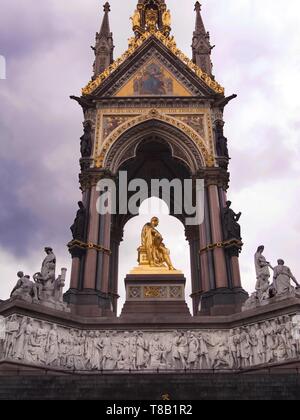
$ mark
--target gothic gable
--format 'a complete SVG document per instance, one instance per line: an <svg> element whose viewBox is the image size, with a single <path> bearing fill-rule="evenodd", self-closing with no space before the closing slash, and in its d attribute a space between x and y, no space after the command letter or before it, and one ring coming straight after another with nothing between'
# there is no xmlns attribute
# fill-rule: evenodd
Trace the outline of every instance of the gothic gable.
<svg viewBox="0 0 300 420"><path fill-rule="evenodd" d="M95 98L99 97L133 97L146 96L209 97L224 96L224 90L218 83L205 73L193 63L177 48L175 42L159 34L152 34L145 38L137 41L132 41L128 50L96 79L89 83L83 90L83 95L91 95Z"/></svg>

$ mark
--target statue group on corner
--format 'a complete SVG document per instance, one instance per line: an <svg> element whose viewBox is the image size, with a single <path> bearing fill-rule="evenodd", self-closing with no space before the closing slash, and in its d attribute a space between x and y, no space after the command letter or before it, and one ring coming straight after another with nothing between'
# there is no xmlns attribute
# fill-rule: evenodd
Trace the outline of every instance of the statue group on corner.
<svg viewBox="0 0 300 420"><path fill-rule="evenodd" d="M298 295L298 290L300 289L300 285L289 267L285 265L285 261L282 259L277 260L277 266L273 267L263 254L265 249L266 248L262 245L258 247L258 248L254 258L255 262L256 278L256 287L255 285L256 292L249 298L244 307L245 310L267 303L270 299L278 297L278 298L291 297ZM271 273L271 269L273 272L273 284L270 283ZM292 286L291 282L295 283L296 289Z"/></svg>
<svg viewBox="0 0 300 420"><path fill-rule="evenodd" d="M18 279L17 283L11 293L10 297L22 300L28 303L40 304L54 309L67 311L67 306L63 301L63 289L65 285L66 273L67 270L63 268L60 275L56 278L56 257L51 247L46 247L45 249L46 256L42 263L41 271L34 274L33 277L33 281L30 280L30 276L25 274L21 271L17 273Z"/></svg>

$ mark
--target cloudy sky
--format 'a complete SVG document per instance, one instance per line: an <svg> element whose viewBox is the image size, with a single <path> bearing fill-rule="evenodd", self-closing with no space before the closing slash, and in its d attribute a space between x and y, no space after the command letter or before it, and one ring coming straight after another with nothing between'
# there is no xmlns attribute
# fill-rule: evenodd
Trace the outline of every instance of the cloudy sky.
<svg viewBox="0 0 300 420"><path fill-rule="evenodd" d="M60 266L71 267L66 245L70 238L69 227L73 220L77 201L80 197L78 182L79 137L82 133L82 113L80 107L69 99L70 94L78 95L91 76L93 54L90 48L102 20L102 4L97 0L25 0L2 0L0 19L0 54L7 59L7 80L0 80L0 298L5 299L16 281L16 273L20 268L30 275L39 270L45 245L54 246ZM214 70L217 80L226 87L227 94L237 93L238 97L226 110L226 134L229 139L231 156L231 188L229 194L235 210L244 212L241 221L245 246L241 258L241 267L244 286L250 292L255 282L253 255L258 244L265 243L267 256L274 264L278 257L284 257L299 279L300 219L299 203L300 169L299 135L300 129L300 92L299 88L300 60L300 28L299 24L300 4L298 0L289 0L285 3L279 0L203 0L203 16L212 41L216 46L213 52ZM189 56L194 22L193 0L167 0L173 16L173 31L179 47ZM131 30L129 18L138 0L111 0L111 23L116 47L115 56L119 55L126 49ZM181 225L167 216L162 216L161 230L170 248L177 267L183 269L188 277L188 248ZM125 231L125 241L121 249L120 287L126 272L135 264L140 228L149 217L145 215L130 222Z"/></svg>

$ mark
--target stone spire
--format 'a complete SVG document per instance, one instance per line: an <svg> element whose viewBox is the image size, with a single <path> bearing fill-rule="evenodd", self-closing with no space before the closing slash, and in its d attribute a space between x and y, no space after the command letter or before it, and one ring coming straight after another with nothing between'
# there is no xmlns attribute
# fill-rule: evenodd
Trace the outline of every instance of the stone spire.
<svg viewBox="0 0 300 420"><path fill-rule="evenodd" d="M101 27L99 33L96 33L96 42L95 47L92 47L95 53L94 74L93 78L95 78L105 70L109 65L113 63L113 52L114 48L113 39L113 35L110 30L109 15L110 9L110 5L107 1L104 6L104 15Z"/></svg>
<svg viewBox="0 0 300 420"><path fill-rule="evenodd" d="M195 30L193 36L192 48L193 54L193 59L194 63L198 65L203 71L212 76L212 70L213 66L211 60L211 52L213 48L210 43L210 37L209 32L206 31L202 18L201 13L201 5L198 0L195 5L196 17L196 21Z"/></svg>

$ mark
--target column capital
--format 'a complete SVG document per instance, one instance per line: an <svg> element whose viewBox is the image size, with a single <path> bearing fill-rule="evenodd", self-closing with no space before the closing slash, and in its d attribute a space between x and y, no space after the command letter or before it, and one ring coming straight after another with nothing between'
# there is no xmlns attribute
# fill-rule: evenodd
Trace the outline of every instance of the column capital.
<svg viewBox="0 0 300 420"><path fill-rule="evenodd" d="M106 178L114 180L116 178L115 177L110 171L104 170L95 169L91 168L93 169L86 170L82 172L79 176L79 180L81 187L82 191L88 190L97 185L98 182L102 179Z"/></svg>
<svg viewBox="0 0 300 420"><path fill-rule="evenodd" d="M223 188L224 191L227 191L229 187L230 177L230 175L225 168L217 167L213 167L215 168L209 168L201 169L201 170L197 172L196 177L198 179L204 179L206 188L207 187L212 186L212 185Z"/></svg>
<svg viewBox="0 0 300 420"><path fill-rule="evenodd" d="M185 231L186 239L190 242L194 241L199 240L200 237L199 226L186 226Z"/></svg>

